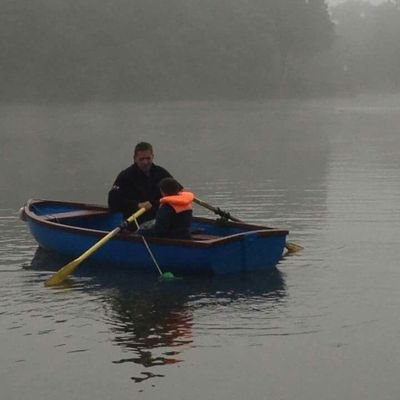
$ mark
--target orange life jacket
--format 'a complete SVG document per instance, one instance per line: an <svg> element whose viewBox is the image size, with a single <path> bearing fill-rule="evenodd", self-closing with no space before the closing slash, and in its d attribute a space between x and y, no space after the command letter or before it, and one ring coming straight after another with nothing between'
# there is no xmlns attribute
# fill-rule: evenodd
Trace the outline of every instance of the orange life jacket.
<svg viewBox="0 0 400 400"><path fill-rule="evenodd" d="M193 209L192 203L194 198L194 194L190 192L186 192L182 191L175 195L170 195L163 197L159 200L161 205L166 204L170 205L174 209L176 213L180 213L184 211L191 210Z"/></svg>

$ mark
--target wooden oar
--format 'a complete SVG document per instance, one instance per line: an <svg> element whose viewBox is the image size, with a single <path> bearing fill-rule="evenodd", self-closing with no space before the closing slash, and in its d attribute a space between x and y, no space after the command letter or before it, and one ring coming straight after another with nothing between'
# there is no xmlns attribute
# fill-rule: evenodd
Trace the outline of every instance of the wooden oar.
<svg viewBox="0 0 400 400"><path fill-rule="evenodd" d="M146 211L146 208L141 208L133 214L125 221L119 226L110 232L81 255L75 259L64 266L47 280L45 283L45 286L54 286L59 285L87 258L116 235L124 228L129 224L134 221Z"/></svg>
<svg viewBox="0 0 400 400"><path fill-rule="evenodd" d="M228 212L224 211L217 207L215 207L198 198L194 198L194 202L203 207L209 210L222 217L223 218L229 219L235 222L244 222L234 217ZM299 251L303 249L303 247L297 244L290 242L286 242L285 245L286 249L291 253Z"/></svg>

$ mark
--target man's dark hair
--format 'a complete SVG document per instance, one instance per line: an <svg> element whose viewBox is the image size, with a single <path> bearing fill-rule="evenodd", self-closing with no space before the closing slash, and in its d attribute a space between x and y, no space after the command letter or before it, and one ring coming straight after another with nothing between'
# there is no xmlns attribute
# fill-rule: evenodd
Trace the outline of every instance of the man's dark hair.
<svg viewBox="0 0 400 400"><path fill-rule="evenodd" d="M139 142L135 147L134 152L134 156L136 156L139 151L151 151L152 154L153 152L153 148L151 144L146 142Z"/></svg>
<svg viewBox="0 0 400 400"><path fill-rule="evenodd" d="M173 178L169 177L162 179L159 184L159 187L162 192L166 195L174 195L178 194L181 190L182 188L180 184Z"/></svg>

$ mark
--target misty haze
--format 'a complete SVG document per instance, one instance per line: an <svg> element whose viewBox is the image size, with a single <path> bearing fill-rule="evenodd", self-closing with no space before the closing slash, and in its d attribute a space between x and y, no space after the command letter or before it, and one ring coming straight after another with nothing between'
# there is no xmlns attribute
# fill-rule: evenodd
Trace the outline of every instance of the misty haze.
<svg viewBox="0 0 400 400"><path fill-rule="evenodd" d="M0 17L1 91L0 98L3 102L27 100L145 100L228 98L232 99L350 95L372 90L396 92L399 88L398 66L400 61L399 39L400 35L399 6L397 1L384 2L377 5L362 1L340 2L329 9L323 0L297 1L290 0L250 1L235 0L171 1L78 0L71 3L64 0L48 0L23 1L4 2Z"/></svg>
<svg viewBox="0 0 400 400"><path fill-rule="evenodd" d="M400 230L400 1L261 0L0 0L0 375L2 400L394 400L399 397L400 270L398 253ZM298 253L276 252L277 266L265 269L269 248L255 248L260 230L246 233L243 241L217 234L226 247L215 247L197 225L196 230L205 242L187 239L178 250L170 248L172 239L148 238L149 253L140 235L108 219L108 194L119 172L132 166L135 145L143 140L154 146L154 163L167 169L185 188L210 207L193 204L193 215L210 219L217 230L255 224L267 238L274 238L272 226L290 234L279 243L303 246ZM60 247L81 254L95 234L99 239L116 229L117 234L83 262L57 287L44 287L46 281L72 262L70 257L40 246L35 238L42 233L55 243L55 229L66 233ZM203 267L205 247L228 274L178 274L171 280L161 279L181 254L187 257L181 267ZM39 209L30 199L45 199L102 206L100 212L82 216L68 208L56 215L54 209ZM20 208L28 203L44 214L36 225L20 216ZM240 266L256 259L262 270L232 273L232 259ZM122 249L110 246L133 239L140 244L128 257ZM83 228L77 240L72 224L90 218L96 229ZM114 261L125 255L126 270L104 261L102 250ZM137 248L149 267L137 272ZM245 223L220 220L221 212Z"/></svg>

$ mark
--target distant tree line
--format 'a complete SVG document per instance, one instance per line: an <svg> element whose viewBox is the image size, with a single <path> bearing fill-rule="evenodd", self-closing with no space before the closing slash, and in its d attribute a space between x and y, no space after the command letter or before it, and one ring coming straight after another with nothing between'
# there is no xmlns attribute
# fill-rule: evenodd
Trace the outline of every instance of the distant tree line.
<svg viewBox="0 0 400 400"><path fill-rule="evenodd" d="M328 10L325 0L34 0L4 0L0 15L0 100L5 101L41 99L52 100L98 99L136 100L222 98L240 98L323 95L366 88L395 90L399 88L398 68L400 60L400 20L399 1L389 1L379 6L372 6L362 2L345 3Z"/></svg>
<svg viewBox="0 0 400 400"><path fill-rule="evenodd" d="M366 1L356 1L352 0L342 4L332 9L331 17L335 24L336 39L330 53L336 62L337 70L342 72L338 75L334 75L331 79L337 87L341 85L346 88L356 93L361 91L400 92L400 0L390 0L378 5L373 5Z"/></svg>

